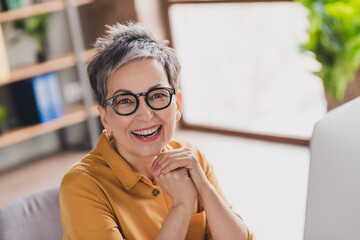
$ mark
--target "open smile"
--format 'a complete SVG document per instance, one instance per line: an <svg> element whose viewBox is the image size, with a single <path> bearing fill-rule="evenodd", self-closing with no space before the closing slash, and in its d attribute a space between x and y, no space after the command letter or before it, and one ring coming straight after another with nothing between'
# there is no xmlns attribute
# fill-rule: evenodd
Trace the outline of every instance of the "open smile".
<svg viewBox="0 0 360 240"><path fill-rule="evenodd" d="M147 129L143 130L135 130L130 132L138 139L144 141L150 141L154 140L158 137L160 132L162 128L162 126L160 125Z"/></svg>

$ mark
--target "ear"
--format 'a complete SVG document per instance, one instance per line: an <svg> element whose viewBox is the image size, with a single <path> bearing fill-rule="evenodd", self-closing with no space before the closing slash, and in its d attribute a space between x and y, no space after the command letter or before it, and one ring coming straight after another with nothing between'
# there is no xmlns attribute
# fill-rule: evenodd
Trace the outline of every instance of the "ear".
<svg viewBox="0 0 360 240"><path fill-rule="evenodd" d="M181 119L182 111L182 92L179 90L176 95L176 103L177 107L176 112L176 121L179 121Z"/></svg>
<svg viewBox="0 0 360 240"><path fill-rule="evenodd" d="M106 131L111 133L112 132L113 132L111 128L109 123L107 114L106 109L98 105L97 106L99 112L100 116L100 117L102 124L106 130Z"/></svg>

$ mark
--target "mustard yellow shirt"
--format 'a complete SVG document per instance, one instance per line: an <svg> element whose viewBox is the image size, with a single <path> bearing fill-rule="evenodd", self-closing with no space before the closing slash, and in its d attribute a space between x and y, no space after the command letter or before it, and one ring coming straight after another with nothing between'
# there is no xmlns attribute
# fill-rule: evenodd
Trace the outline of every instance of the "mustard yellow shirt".
<svg viewBox="0 0 360 240"><path fill-rule="evenodd" d="M119 240L123 239L130 240L141 240L154 239L158 233L172 205L170 197L162 192L159 186L137 172L118 154L112 144L113 137L110 133L103 132L95 149L68 170L62 181L60 188L60 210L64 232L63 239L106 240ZM206 220L206 215L199 201L196 201L186 237L188 240L212 239ZM211 184L213 184L219 194L224 198L217 181L211 165L207 161L203 154L191 144L173 141L165 147L164 151L184 147L191 147ZM249 230L249 240L254 238Z"/></svg>

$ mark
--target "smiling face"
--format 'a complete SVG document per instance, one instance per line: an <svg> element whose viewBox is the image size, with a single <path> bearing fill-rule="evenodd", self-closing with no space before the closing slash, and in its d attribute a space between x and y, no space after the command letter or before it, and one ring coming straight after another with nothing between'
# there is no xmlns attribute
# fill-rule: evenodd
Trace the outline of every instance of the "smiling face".
<svg viewBox="0 0 360 240"><path fill-rule="evenodd" d="M177 92L172 98L171 104L167 108L160 110L153 110L146 104L144 95L139 97L139 105L135 113L127 116L118 116L108 104L105 109L99 107L101 120L106 130L113 133L117 150L128 162L133 162L140 158L144 159L153 158L162 151L162 150L170 141L175 130L176 122L181 118L181 92ZM129 92L135 94L146 92L153 88L162 87L171 87L164 68L158 60L149 57L149 59L139 60L125 65L116 70L107 80L107 93L106 100L118 94Z"/></svg>

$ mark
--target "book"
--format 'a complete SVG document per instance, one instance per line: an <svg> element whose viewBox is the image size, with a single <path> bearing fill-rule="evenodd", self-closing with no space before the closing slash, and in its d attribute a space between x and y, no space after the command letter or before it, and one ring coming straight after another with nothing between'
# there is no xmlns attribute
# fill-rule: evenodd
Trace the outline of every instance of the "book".
<svg viewBox="0 0 360 240"><path fill-rule="evenodd" d="M63 115L63 108L62 99L59 82L57 77L55 73L48 73L43 75L37 76L32 79L33 91L34 93L39 120L40 123L46 122L60 117Z"/></svg>
<svg viewBox="0 0 360 240"><path fill-rule="evenodd" d="M5 0L0 0L0 11L7 11L8 10L7 1Z"/></svg>
<svg viewBox="0 0 360 240"><path fill-rule="evenodd" d="M5 42L2 29L2 27L0 24L0 83L8 81L10 77L10 69L7 57Z"/></svg>
<svg viewBox="0 0 360 240"><path fill-rule="evenodd" d="M19 125L25 125L42 123L61 117L63 114L63 104L59 81L55 73L48 73L46 74L40 75L33 78L24 80L10 84L11 93L18 120Z"/></svg>
<svg viewBox="0 0 360 240"><path fill-rule="evenodd" d="M8 10L10 10L17 9L22 7L21 0L6 0Z"/></svg>
<svg viewBox="0 0 360 240"><path fill-rule="evenodd" d="M9 84L10 96L11 94L13 108L16 115L17 122L16 126L23 126L33 124L37 124L40 122L37 110L35 98L32 87L32 83L31 79L27 79L20 81Z"/></svg>

